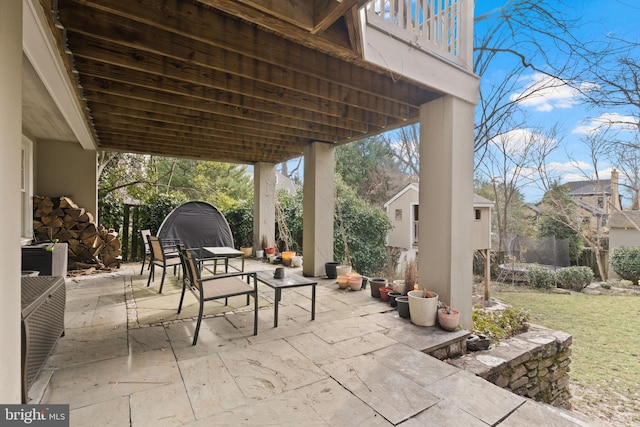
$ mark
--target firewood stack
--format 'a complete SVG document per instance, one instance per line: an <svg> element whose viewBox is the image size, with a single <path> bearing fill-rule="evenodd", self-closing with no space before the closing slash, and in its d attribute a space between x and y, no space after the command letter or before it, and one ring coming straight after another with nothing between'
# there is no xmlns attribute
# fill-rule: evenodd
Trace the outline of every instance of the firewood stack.
<svg viewBox="0 0 640 427"><path fill-rule="evenodd" d="M92 214L79 206L66 196L55 199L34 195L33 202L34 213L33 226L36 242L48 241L55 239L68 245L68 268L72 270L93 268L101 269L118 267L121 250L121 243L115 230L106 228L101 225L96 225Z"/></svg>

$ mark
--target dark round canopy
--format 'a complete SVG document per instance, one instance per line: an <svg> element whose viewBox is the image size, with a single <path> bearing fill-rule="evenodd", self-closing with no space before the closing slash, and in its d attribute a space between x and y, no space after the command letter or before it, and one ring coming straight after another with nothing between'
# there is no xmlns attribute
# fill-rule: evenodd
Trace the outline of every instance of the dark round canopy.
<svg viewBox="0 0 640 427"><path fill-rule="evenodd" d="M158 231L157 236L161 239L172 239L179 240L181 244L188 248L199 248L207 246L212 247L234 247L233 235L227 222L223 214L216 208L212 205L206 202L198 201L191 201L177 207L169 214L165 218Z"/></svg>

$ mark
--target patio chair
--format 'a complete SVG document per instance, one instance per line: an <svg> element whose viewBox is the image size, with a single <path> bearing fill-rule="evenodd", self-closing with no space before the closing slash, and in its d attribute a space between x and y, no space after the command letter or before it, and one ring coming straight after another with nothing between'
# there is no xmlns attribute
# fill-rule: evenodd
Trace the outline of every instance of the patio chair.
<svg viewBox="0 0 640 427"><path fill-rule="evenodd" d="M151 265L151 250L149 245L148 238L151 234L151 233L149 229L144 229L146 230L140 230L141 235L144 248L143 261L140 275L144 274L143 273L145 264L147 260L149 260L148 269L150 269Z"/></svg>
<svg viewBox="0 0 640 427"><path fill-rule="evenodd" d="M155 279L155 267L162 267L162 276L160 284L159 293L162 293L163 286L167 268L172 266L175 274L178 266L181 266L181 262L177 247L179 242L171 240L161 239L155 236L151 235L147 236L149 246L151 251L150 264L151 269L146 287L150 286L151 281Z"/></svg>
<svg viewBox="0 0 640 427"><path fill-rule="evenodd" d="M254 329L253 334L257 336L258 319L257 277L255 273L240 272L214 275L205 277L201 277L201 272L197 265L202 261L196 257L197 251L184 248L184 246L179 246L179 252L183 265L184 272L182 293L179 304L178 311L180 314L184 298L185 291L188 287L198 299L199 303L199 312L192 345L196 345L203 314L204 306L204 302L224 298L226 306L229 297L242 295L246 295L247 299L247 305L250 305L250 296L253 296L254 302ZM246 281L242 279L246 275Z"/></svg>

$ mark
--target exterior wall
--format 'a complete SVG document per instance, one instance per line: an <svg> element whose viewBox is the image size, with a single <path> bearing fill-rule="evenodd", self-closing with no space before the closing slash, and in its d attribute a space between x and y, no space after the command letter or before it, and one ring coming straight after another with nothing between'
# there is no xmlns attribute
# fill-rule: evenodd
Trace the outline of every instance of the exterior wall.
<svg viewBox="0 0 640 427"><path fill-rule="evenodd" d="M394 228L389 232L387 246L409 249L413 247L413 224L413 206L418 204L418 192L410 188L406 192L390 203L387 208L387 214ZM396 209L402 209L402 220L396 219L395 213Z"/></svg>
<svg viewBox="0 0 640 427"><path fill-rule="evenodd" d="M0 77L0 153L0 197L4 205L0 212L0 233L3 238L3 244L0 248L0 317L0 340L3 350L0 354L0 401L4 404L19 404L21 400L21 329L20 322L21 302L20 269L21 261L20 242L21 207L19 190L21 185L20 175L22 136L22 0L2 0L0 4Z"/></svg>
<svg viewBox="0 0 640 427"><path fill-rule="evenodd" d="M490 209L487 207L474 207L473 218L474 218L473 227L473 250L489 249L491 248L490 229ZM475 215L476 210L480 210L480 219L478 220Z"/></svg>
<svg viewBox="0 0 640 427"><path fill-rule="evenodd" d="M35 195L46 196L54 198L65 196L69 197L77 204L93 214L97 223L99 220L98 215L97 174L97 162L96 151L83 149L78 143L38 140L35 149L35 163L34 168L36 172L34 189Z"/></svg>
<svg viewBox="0 0 640 427"><path fill-rule="evenodd" d="M624 246L629 247L636 246L640 246L640 231L630 228L626 229L620 228L612 228L609 233L609 254L615 248ZM608 277L611 279L620 279L611 265L609 263L608 270Z"/></svg>

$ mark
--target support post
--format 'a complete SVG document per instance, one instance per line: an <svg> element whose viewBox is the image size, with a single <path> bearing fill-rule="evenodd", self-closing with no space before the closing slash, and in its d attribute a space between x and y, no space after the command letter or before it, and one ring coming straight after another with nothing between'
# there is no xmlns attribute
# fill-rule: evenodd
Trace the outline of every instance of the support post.
<svg viewBox="0 0 640 427"><path fill-rule="evenodd" d="M276 192L276 165L272 163L259 162L254 165L254 199L253 244L254 251L262 249L261 244L262 236L266 236L268 243L275 246L275 214Z"/></svg>
<svg viewBox="0 0 640 427"><path fill-rule="evenodd" d="M0 402L7 404L21 404L21 273L20 247L21 243L21 202L20 198L21 178L22 116L22 0L2 0L0 4L0 78L0 154L0 197L3 201L3 208L0 214L0 233L3 237L3 244L0 248L0 331L0 341L4 350L0 353Z"/></svg>
<svg viewBox="0 0 640 427"><path fill-rule="evenodd" d="M315 142L304 148L304 157L303 236L303 275L316 277L325 275L324 264L333 260L333 234L335 202L334 197L335 188L334 177L335 165L334 161L335 146L325 143Z"/></svg>
<svg viewBox="0 0 640 427"><path fill-rule="evenodd" d="M438 293L441 301L460 311L462 327L471 329L472 292L473 232L473 143L474 105L452 96L444 96L421 106L420 115L420 191L419 196L420 218L419 261L419 283L421 287Z"/></svg>

